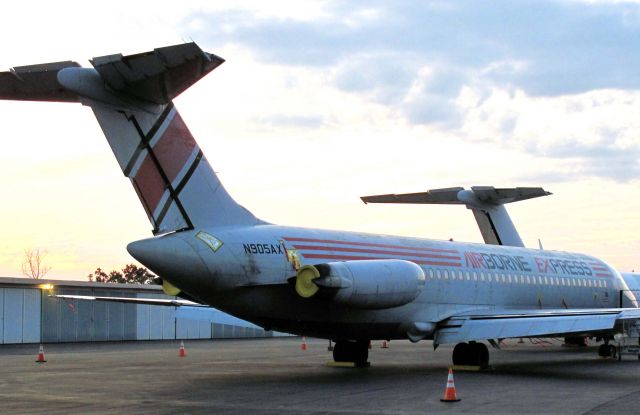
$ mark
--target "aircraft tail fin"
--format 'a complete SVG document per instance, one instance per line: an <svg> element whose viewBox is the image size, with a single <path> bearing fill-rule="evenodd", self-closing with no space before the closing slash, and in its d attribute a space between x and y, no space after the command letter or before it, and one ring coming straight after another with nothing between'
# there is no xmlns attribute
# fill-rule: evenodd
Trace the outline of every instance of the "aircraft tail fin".
<svg viewBox="0 0 640 415"><path fill-rule="evenodd" d="M464 205L473 212L475 218L484 240L488 244L524 247L524 244L508 214L504 204L552 194L541 188L520 187L512 188L495 188L491 186L475 186L468 190L460 187L433 189L426 192L399 194L391 194L360 197L364 203L397 203L420 204L459 204Z"/></svg>
<svg viewBox="0 0 640 415"><path fill-rule="evenodd" d="M231 198L224 188L173 104L172 99L224 62L222 58L202 51L194 42L156 49L150 52L126 56L120 54L97 57L90 61L95 68L83 68L74 62L63 62L15 68L8 72L0 72L0 99L34 100L64 102L80 102L92 109L125 176L129 178L157 234L203 226L250 225L263 223Z"/></svg>

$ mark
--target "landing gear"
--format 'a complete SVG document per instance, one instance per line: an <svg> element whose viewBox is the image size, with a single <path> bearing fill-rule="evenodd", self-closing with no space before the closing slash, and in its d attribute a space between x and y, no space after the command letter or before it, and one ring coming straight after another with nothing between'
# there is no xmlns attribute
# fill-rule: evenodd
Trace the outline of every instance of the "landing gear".
<svg viewBox="0 0 640 415"><path fill-rule="evenodd" d="M367 362L369 350L368 348L369 344L369 340L361 340L357 341L336 341L333 350L333 357L335 362L352 362L359 367L363 367L367 365Z"/></svg>
<svg viewBox="0 0 640 415"><path fill-rule="evenodd" d="M607 343L600 345L598 351L598 355L601 357L610 357L615 359L617 356L617 350L615 346Z"/></svg>
<svg viewBox="0 0 640 415"><path fill-rule="evenodd" d="M615 359L617 356L617 348L613 345L609 344L612 339L612 337L608 336L606 336L601 339L605 342L603 344L599 346L598 353L599 357L610 357Z"/></svg>
<svg viewBox="0 0 640 415"><path fill-rule="evenodd" d="M478 366L483 368L488 366L489 362L489 352L487 347L485 344L472 341L468 343L458 343L453 350L452 360L454 365L463 366Z"/></svg>
<svg viewBox="0 0 640 415"><path fill-rule="evenodd" d="M587 345L587 338L583 336L574 336L572 337L565 337L564 340L563 346L566 347L586 347Z"/></svg>

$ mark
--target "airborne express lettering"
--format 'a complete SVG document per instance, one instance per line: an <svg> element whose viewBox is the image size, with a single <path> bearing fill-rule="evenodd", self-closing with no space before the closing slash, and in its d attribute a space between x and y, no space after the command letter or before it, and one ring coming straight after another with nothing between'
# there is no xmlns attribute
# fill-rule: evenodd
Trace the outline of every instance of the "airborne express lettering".
<svg viewBox="0 0 640 415"><path fill-rule="evenodd" d="M260 244L243 244L244 252L247 254L283 254L282 245L276 245L265 243Z"/></svg>
<svg viewBox="0 0 640 415"><path fill-rule="evenodd" d="M539 273L544 273L561 274L559 273L581 276L592 276L592 271L588 264L583 261L556 259L551 259L535 257L534 259Z"/></svg>
<svg viewBox="0 0 640 415"><path fill-rule="evenodd" d="M530 265L523 256L515 256L499 254L492 254L472 252L465 252L465 256L466 266L478 269L523 271L532 272ZM577 276L592 276L593 272L587 263L583 261L534 257L537 272L545 274L567 274Z"/></svg>
<svg viewBox="0 0 640 415"><path fill-rule="evenodd" d="M531 268L523 256L515 256L500 254L491 254L472 252L465 252L465 259L467 267L488 269L493 270L501 270L524 271L531 272Z"/></svg>

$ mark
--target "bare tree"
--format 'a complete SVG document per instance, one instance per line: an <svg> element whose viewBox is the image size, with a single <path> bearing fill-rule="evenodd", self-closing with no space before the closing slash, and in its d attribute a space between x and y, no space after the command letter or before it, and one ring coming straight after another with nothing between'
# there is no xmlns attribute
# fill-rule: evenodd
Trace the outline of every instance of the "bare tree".
<svg viewBox="0 0 640 415"><path fill-rule="evenodd" d="M42 279L50 271L51 267L44 265L44 258L47 254L47 250L40 250L40 248L32 248L30 249L25 249L24 254L24 260L22 264L22 271L25 276L34 279Z"/></svg>

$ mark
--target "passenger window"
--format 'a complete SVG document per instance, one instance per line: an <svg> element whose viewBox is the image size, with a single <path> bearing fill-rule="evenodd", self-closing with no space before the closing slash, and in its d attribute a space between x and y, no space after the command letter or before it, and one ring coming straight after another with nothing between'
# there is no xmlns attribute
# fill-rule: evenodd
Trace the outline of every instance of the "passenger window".
<svg viewBox="0 0 640 415"><path fill-rule="evenodd" d="M439 269L435 271L437 272L436 273L437 279L439 279L440 281L441 277L441 273Z"/></svg>
<svg viewBox="0 0 640 415"><path fill-rule="evenodd" d="M478 275L474 270L473 275L473 277L474 281L478 281Z"/></svg>
<svg viewBox="0 0 640 415"><path fill-rule="evenodd" d="M444 277L444 279L447 280L449 279L449 275L447 270L445 270L443 271Z"/></svg>
<svg viewBox="0 0 640 415"><path fill-rule="evenodd" d="M462 271L458 271L458 277L460 281L463 281L464 280L463 273Z"/></svg>
<svg viewBox="0 0 640 415"><path fill-rule="evenodd" d="M432 279L434 278L434 274L433 269L429 269L428 272L429 278Z"/></svg>
<svg viewBox="0 0 640 415"><path fill-rule="evenodd" d="M484 275L484 273L482 272L480 272L480 277L481 281L484 281L485 280Z"/></svg>
<svg viewBox="0 0 640 415"><path fill-rule="evenodd" d="M470 274L467 270L466 275L467 282L468 281L472 280L471 279Z"/></svg>

